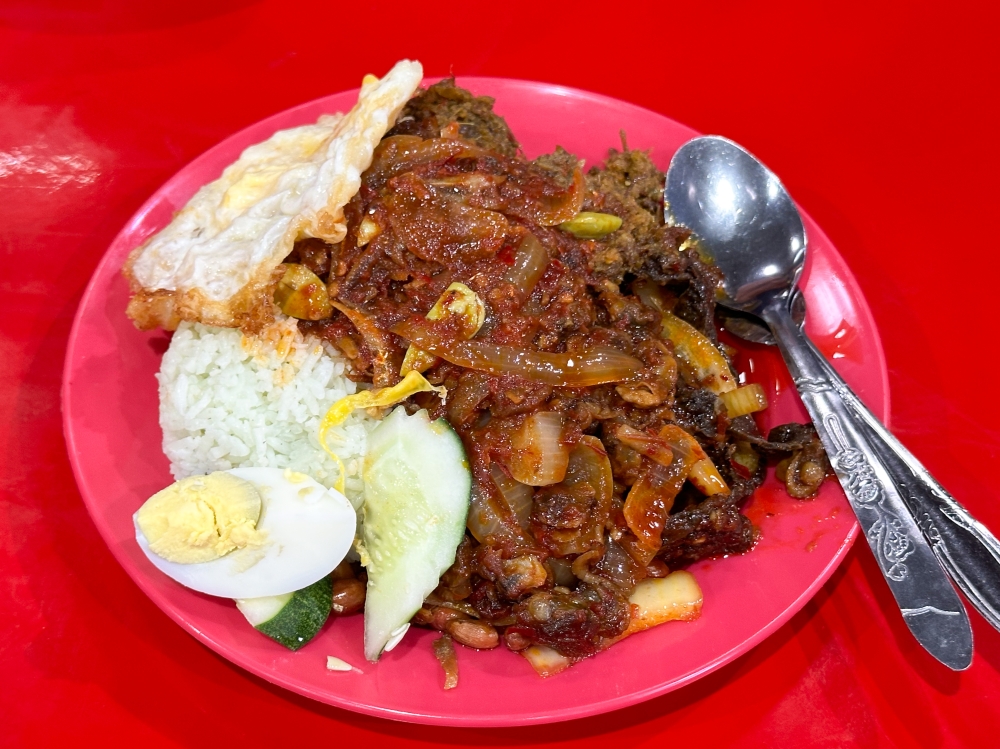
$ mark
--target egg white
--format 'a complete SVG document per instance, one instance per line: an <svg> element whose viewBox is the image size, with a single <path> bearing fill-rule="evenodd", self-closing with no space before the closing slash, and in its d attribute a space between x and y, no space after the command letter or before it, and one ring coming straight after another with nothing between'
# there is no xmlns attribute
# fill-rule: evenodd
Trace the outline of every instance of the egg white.
<svg viewBox="0 0 1000 749"><path fill-rule="evenodd" d="M273 270L289 254L297 238L316 237L336 244L347 234L344 209L361 185L361 174L371 163L374 150L423 79L421 64L403 59L383 78L368 77L363 84L357 105L347 114L322 115L316 123L279 131L263 142L250 146L215 180L201 187L165 228L131 253L124 270L136 295L130 302L128 314L143 327L176 327L177 318L223 327L240 327L249 308L272 283Z"/></svg>
<svg viewBox="0 0 1000 749"><path fill-rule="evenodd" d="M344 559L354 540L357 522L355 509L341 493L323 486L305 474L288 474L281 468L239 468L226 471L254 484L262 496L262 512L256 528L267 536L264 543L259 549L247 548L237 550L213 561L193 564L181 564L165 560L151 551L147 540L136 523L136 538L140 547L155 567L184 586L209 595L230 598L251 598L281 595L305 588L328 574Z"/></svg>

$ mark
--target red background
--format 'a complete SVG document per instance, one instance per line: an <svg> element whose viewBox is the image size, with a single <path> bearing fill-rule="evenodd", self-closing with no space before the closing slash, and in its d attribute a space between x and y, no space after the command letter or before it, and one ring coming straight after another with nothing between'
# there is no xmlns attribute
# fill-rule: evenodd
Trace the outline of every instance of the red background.
<svg viewBox="0 0 1000 749"><path fill-rule="evenodd" d="M166 178L212 144L268 114L325 94L356 87L365 72L383 73L401 56L420 59L428 75L488 75L549 81L601 92L648 107L705 132L724 133L762 157L827 233L859 278L882 333L890 370L894 431L974 514L1000 533L1000 512L990 477L1000 448L1000 400L995 395L995 229L1000 153L989 139L998 129L997 11L967 3L709 3L496 3L443 6L378 2L361 7L238 0L183 0L146 4L95 0L57 3L2 0L0 9L0 745L272 746L304 741L391 746L662 745L668 742L713 746L993 746L1000 734L1000 636L972 612L977 652L972 669L957 675L938 665L910 639L866 547L860 543L814 601L760 647L692 686L617 713L539 728L472 730L408 726L355 715L308 701L249 676L200 645L166 618L118 567L91 524L73 481L61 433L58 392L64 349L75 307L90 274L117 230Z"/></svg>

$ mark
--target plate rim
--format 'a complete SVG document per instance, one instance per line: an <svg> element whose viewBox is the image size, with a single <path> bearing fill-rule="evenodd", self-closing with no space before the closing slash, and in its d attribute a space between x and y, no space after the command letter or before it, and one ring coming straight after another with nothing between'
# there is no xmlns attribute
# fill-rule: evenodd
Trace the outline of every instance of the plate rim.
<svg viewBox="0 0 1000 749"><path fill-rule="evenodd" d="M142 592L166 615L196 639L235 666L281 688L331 706L379 718L430 725L469 727L506 727L552 723L603 714L622 709L690 685L749 652L783 626L813 598L841 564L861 531L856 518L842 541L820 573L773 620L745 640L677 680L604 700L532 715L476 715L457 720L451 716L407 711L359 702L346 695L323 692L308 685L290 685L276 678L280 673L255 662L248 662L233 648L202 631L171 607L160 607L150 583L130 569L109 530L94 520L88 483L82 466L78 464L78 450L71 418L73 410L72 366L79 360L80 331L85 323L84 313L96 292L100 281L106 277L116 249L141 225L151 210L159 205L163 193L176 186L187 172L274 119L289 117L336 97L359 92L357 88L327 94L272 113L229 134L180 167L176 172L154 189L118 231L95 266L74 313L61 374L60 396L62 429L73 474L88 514L112 555ZM456 82L468 88L514 85L537 94L566 96L639 111L673 122L693 132L699 131L667 114L602 93L548 82L496 76L456 76ZM846 261L818 224L811 221L818 232L859 293L851 298L875 349L879 384L883 402L880 417L888 427L891 410L888 370L882 338L865 294ZM445 77L425 77L421 85L429 85ZM795 203L807 217L808 212Z"/></svg>

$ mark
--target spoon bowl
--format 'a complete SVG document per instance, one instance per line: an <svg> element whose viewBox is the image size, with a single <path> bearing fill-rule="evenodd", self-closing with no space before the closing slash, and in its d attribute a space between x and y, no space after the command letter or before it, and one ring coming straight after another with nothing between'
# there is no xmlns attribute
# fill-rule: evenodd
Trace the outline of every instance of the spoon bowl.
<svg viewBox="0 0 1000 749"><path fill-rule="evenodd" d="M675 153L668 170L665 197L675 220L691 229L700 238L725 277L725 305L749 312L758 312L768 294L787 292L797 281L805 260L807 240L800 214L781 182L768 168L736 143L718 136L707 136L690 140Z"/></svg>
<svg viewBox="0 0 1000 749"><path fill-rule="evenodd" d="M765 322L782 354L800 396L911 633L936 658L956 671L969 667L972 656L972 634L965 609L948 577L948 571L993 625L1000 623L1000 543L963 510L866 408L807 337L802 324L805 311L796 287L806 258L807 239L798 209L777 177L746 150L725 138L710 136L690 140L675 153L668 170L664 197L671 216L694 232L725 277L722 304L745 314L732 319L740 336L768 344L771 340L754 322L755 316Z"/></svg>

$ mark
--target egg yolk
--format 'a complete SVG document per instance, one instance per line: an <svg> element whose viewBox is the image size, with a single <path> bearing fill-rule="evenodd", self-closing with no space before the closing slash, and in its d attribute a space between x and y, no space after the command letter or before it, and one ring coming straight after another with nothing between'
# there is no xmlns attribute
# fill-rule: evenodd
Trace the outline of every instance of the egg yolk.
<svg viewBox="0 0 1000 749"><path fill-rule="evenodd" d="M179 481L152 496L137 512L135 520L153 552L168 561L179 563L197 563L211 561L237 549L262 545L265 536L255 528L261 514L262 500L257 488L251 483L225 472L218 472L207 475L190 477Z"/></svg>

